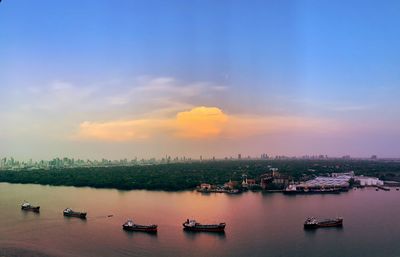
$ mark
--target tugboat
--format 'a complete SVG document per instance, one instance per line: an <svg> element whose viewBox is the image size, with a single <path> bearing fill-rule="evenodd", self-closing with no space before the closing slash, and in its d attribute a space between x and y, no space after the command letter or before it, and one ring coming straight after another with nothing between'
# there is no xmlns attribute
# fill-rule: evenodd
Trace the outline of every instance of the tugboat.
<svg viewBox="0 0 400 257"><path fill-rule="evenodd" d="M304 224L304 228L307 229L313 229L327 227L342 227L343 225L343 218L339 217L340 218L331 219L319 220L313 217L308 217L310 218L307 218Z"/></svg>
<svg viewBox="0 0 400 257"><path fill-rule="evenodd" d="M83 219L87 219L86 218L87 213L85 212L76 212L69 208L67 208L63 211L63 215L69 217L75 217Z"/></svg>
<svg viewBox="0 0 400 257"><path fill-rule="evenodd" d="M28 202L24 202L21 206L21 210L30 211L37 212L37 214L40 210L40 206L33 206L29 203Z"/></svg>
<svg viewBox="0 0 400 257"><path fill-rule="evenodd" d="M194 231L213 232L224 232L224 231L226 224L227 223L211 224L203 224L199 223L194 220L191 220L187 219L183 224L184 230L189 231Z"/></svg>
<svg viewBox="0 0 400 257"><path fill-rule="evenodd" d="M154 224L148 225L142 225L136 224L131 220L129 220L122 225L122 226L124 230L129 231L139 231L146 232L155 233L157 232L157 228L158 226Z"/></svg>

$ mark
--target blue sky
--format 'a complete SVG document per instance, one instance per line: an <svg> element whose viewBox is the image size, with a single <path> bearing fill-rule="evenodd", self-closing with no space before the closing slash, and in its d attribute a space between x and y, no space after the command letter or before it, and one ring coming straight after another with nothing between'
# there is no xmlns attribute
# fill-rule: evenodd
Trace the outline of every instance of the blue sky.
<svg viewBox="0 0 400 257"><path fill-rule="evenodd" d="M13 155L22 158L49 158L55 156L69 156L95 158L103 157L118 158L137 156L164 156L167 151L176 155L230 156L238 153L257 155L263 152L288 155L317 154L367 156L374 154L391 157L400 156L400 110L398 100L400 93L400 46L399 20L400 5L398 1L133 1L86 1L4 0L0 5L0 119L0 155ZM203 138L180 137L183 128L178 121L179 114L188 112L192 115L220 117L219 121L196 118L193 122L200 122L205 131L197 131Z"/></svg>

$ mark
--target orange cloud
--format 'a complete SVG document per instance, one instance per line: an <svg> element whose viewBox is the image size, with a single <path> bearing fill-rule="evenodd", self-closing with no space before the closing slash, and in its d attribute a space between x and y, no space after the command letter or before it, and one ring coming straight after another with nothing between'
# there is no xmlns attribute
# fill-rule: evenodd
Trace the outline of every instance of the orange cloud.
<svg viewBox="0 0 400 257"><path fill-rule="evenodd" d="M309 133L318 132L329 132L336 131L341 128L333 121L301 117L261 116L247 116L227 115L220 109L216 107L195 107L188 111L179 112L174 118L165 119L147 119L125 120L105 122L85 122L80 125L78 135L74 138L81 139L124 142L122 141L141 140L162 136L188 139L229 138L241 138L272 133L287 133L305 131Z"/></svg>
<svg viewBox="0 0 400 257"><path fill-rule="evenodd" d="M189 111L182 112L178 113L175 120L177 131L176 135L180 137L187 138L206 138L218 136L222 131L224 127L228 120L228 116L222 112L219 108L213 107L196 107Z"/></svg>
<svg viewBox="0 0 400 257"><path fill-rule="evenodd" d="M79 129L78 138L85 139L93 139L107 141L124 141L136 139L145 139L150 137L150 133L146 129L150 123L148 120L137 120L127 121L121 120L123 121L114 121L101 123L91 122L85 122L81 124Z"/></svg>
<svg viewBox="0 0 400 257"><path fill-rule="evenodd" d="M222 131L224 126L228 119L227 115L222 112L219 108L211 107L196 107L189 111L179 112L174 119L148 119L124 120L105 122L84 122L80 125L78 134L76 137L80 139L88 139L108 141L124 141L145 139L162 134L171 134L177 137L197 139L202 138L208 138L218 136Z"/></svg>

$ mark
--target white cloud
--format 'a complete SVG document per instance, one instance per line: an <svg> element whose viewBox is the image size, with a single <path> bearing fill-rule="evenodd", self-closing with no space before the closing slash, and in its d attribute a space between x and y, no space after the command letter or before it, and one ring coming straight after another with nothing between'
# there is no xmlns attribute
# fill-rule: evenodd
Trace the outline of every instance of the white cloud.
<svg viewBox="0 0 400 257"><path fill-rule="evenodd" d="M205 94L210 92L218 94L227 87L207 82L189 82L181 81L171 77L151 77L147 76L129 80L117 79L105 80L97 84L88 84L76 83L66 80L57 79L47 84L33 84L24 88L2 89L3 96L12 94L12 98L5 98L0 103L0 118L2 122L0 132L4 137L23 138L33 137L48 138L67 138L79 123L85 120L120 120L145 119L149 116L153 119L171 117L181 110L189 109L196 105L196 102L203 102Z"/></svg>

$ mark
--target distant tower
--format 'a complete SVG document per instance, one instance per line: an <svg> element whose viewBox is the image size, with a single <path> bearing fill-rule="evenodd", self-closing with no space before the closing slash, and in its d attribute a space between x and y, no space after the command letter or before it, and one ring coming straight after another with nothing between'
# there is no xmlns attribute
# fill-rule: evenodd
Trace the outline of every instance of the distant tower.
<svg viewBox="0 0 400 257"><path fill-rule="evenodd" d="M238 159L241 160L241 154L238 154Z"/></svg>

